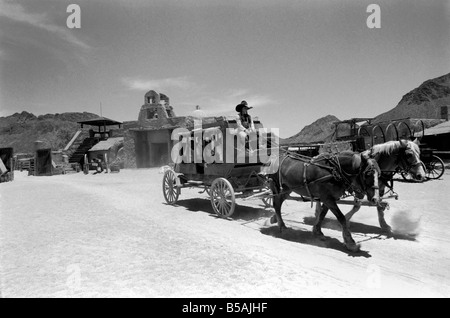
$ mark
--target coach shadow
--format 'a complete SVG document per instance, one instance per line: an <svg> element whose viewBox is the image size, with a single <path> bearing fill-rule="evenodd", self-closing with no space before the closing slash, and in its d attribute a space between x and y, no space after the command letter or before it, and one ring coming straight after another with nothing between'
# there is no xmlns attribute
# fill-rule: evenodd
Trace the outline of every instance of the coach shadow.
<svg viewBox="0 0 450 318"><path fill-rule="evenodd" d="M185 208L191 212L203 212L208 213L211 217L221 218L229 220L242 220L246 221L255 220L255 221L260 218L269 218L274 214L270 210L264 209L264 206L261 202L261 208L248 206L249 205L238 205L234 213L231 217L225 218L217 215L212 208L210 199L202 198L189 198L191 199L178 200L175 206L181 206Z"/></svg>

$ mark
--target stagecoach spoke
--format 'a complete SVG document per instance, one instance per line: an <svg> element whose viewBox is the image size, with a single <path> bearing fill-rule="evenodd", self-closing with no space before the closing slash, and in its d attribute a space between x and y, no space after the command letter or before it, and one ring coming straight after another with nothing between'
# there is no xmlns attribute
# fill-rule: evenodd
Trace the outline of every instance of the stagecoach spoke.
<svg viewBox="0 0 450 318"><path fill-rule="evenodd" d="M216 210L220 210L220 202L218 201L214 203L215 209Z"/></svg>
<svg viewBox="0 0 450 318"><path fill-rule="evenodd" d="M221 210L223 216L224 214L224 217L227 213L227 208L225 202L221 202Z"/></svg>
<svg viewBox="0 0 450 318"><path fill-rule="evenodd" d="M230 209L231 207L231 203L230 203L226 201L224 201L224 207L227 207L225 208Z"/></svg>
<svg viewBox="0 0 450 318"><path fill-rule="evenodd" d="M226 215L226 211L227 211L225 206L222 201L221 206L221 213L222 215Z"/></svg>

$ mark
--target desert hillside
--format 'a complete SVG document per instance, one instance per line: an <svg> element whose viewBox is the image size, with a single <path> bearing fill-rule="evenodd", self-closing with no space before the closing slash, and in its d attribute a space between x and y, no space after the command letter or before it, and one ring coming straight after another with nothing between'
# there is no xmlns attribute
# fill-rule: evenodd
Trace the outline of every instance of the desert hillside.
<svg viewBox="0 0 450 318"><path fill-rule="evenodd" d="M5 117L0 117L0 143L1 147L13 147L15 153L32 153L34 150L34 142L37 140L43 141L49 147L56 150L65 147L79 127L76 121L88 120L99 116L95 114L86 112L80 113L73 112L58 114L49 114L37 116L28 112L25 111Z"/></svg>
<svg viewBox="0 0 450 318"><path fill-rule="evenodd" d="M426 127L438 124L438 120L431 119L440 119L441 110L441 106L450 106L450 73L439 77L425 81L421 85L404 95L398 104L394 108L375 117L372 123L377 123L394 119L412 118L423 119L428 119L424 123ZM325 141L329 140L334 131L334 127L333 122L340 120L332 115L328 115L317 120L311 124L305 127L298 133L288 138L282 140L282 144L303 143L307 143ZM339 129L343 134L348 127L340 124Z"/></svg>
<svg viewBox="0 0 450 318"><path fill-rule="evenodd" d="M282 140L280 144L295 144L310 143L321 142L330 140L335 130L335 122L341 121L335 116L331 115L327 115L327 116L320 118L311 124L304 127L300 132L293 136ZM341 135L348 133L349 125L345 124L341 124L339 127L340 136Z"/></svg>
<svg viewBox="0 0 450 318"><path fill-rule="evenodd" d="M378 115L375 119L376 122L393 119L409 117L414 118L440 118L441 106L446 106L450 105L450 73L439 77L428 80L423 83L418 87L405 94L400 101L397 106L387 112Z"/></svg>

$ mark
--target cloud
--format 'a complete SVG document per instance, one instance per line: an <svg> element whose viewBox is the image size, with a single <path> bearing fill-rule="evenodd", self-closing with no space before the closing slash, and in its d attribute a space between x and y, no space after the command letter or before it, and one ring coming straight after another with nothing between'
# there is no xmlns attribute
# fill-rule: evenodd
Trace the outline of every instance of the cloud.
<svg viewBox="0 0 450 318"><path fill-rule="evenodd" d="M49 32L55 34L62 39L74 46L84 49L90 49L90 46L75 36L73 31L65 26L61 26L51 23L48 18L47 15L43 14L27 12L23 6L17 3L13 3L5 0L0 0L0 17L4 17L14 21L26 24Z"/></svg>
<svg viewBox="0 0 450 318"><path fill-rule="evenodd" d="M210 90L201 90L197 95L185 100L188 101L179 103L180 106L185 106L189 109L194 109L194 105L199 105L206 115L210 116L219 115L230 115L235 114L235 106L243 100L246 100L250 106L261 109L274 103L274 99L268 95L253 94L249 89L238 88L240 89Z"/></svg>
<svg viewBox="0 0 450 318"><path fill-rule="evenodd" d="M177 115L186 115L195 110L195 106L199 105L207 116L224 115L230 115L235 114L235 106L243 100L245 100L252 106L258 109L274 104L275 100L268 95L253 94L250 90L245 88L225 89L212 88L205 84L198 83L192 80L187 76L158 79L147 79L126 77L121 80L128 90L145 92L149 90L153 90L167 94L176 106L182 106L176 109L181 113Z"/></svg>
<svg viewBox="0 0 450 318"><path fill-rule="evenodd" d="M5 60L7 57L6 52L4 50L0 49L0 60Z"/></svg>
<svg viewBox="0 0 450 318"><path fill-rule="evenodd" d="M175 88L177 89L188 90L193 88L197 86L194 82L190 81L188 77L184 76L184 77L169 78L159 79L147 79L131 78L127 77L122 79L122 81L128 89L132 90L143 91L153 90L158 91L164 91L169 90Z"/></svg>

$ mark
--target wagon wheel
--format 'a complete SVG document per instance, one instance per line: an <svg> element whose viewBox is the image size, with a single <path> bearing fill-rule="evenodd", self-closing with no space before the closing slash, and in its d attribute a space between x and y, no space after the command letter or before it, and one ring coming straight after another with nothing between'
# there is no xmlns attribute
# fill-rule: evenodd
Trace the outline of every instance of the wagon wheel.
<svg viewBox="0 0 450 318"><path fill-rule="evenodd" d="M214 180L210 188L210 192L211 202L213 208L216 214L223 217L227 217L231 216L234 212L235 208L235 195L234 190L231 184L227 179L223 178L219 178Z"/></svg>
<svg viewBox="0 0 450 318"><path fill-rule="evenodd" d="M435 155L432 155L432 157L431 161L426 164L426 177L429 179L438 179L444 174L445 168L444 163L441 158Z"/></svg>
<svg viewBox="0 0 450 318"><path fill-rule="evenodd" d="M172 170L168 170L164 173L163 180L163 185L162 183L163 193L164 197L167 203L172 205L176 203L178 199L180 193L180 189L176 186L176 178L175 174Z"/></svg>

